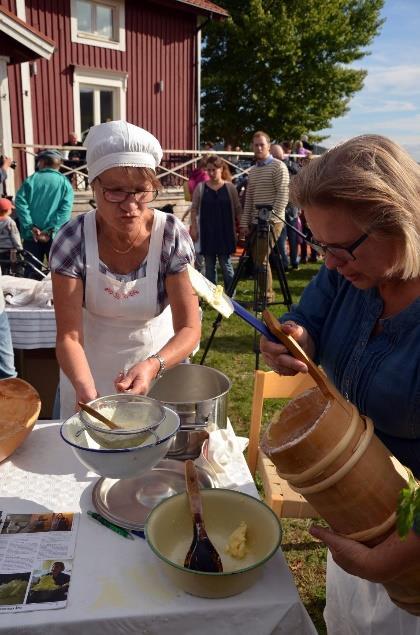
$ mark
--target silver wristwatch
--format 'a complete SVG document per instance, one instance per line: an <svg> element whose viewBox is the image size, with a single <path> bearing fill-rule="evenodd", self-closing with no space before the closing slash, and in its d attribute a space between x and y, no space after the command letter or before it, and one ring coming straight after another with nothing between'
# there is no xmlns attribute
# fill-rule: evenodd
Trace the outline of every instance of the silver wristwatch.
<svg viewBox="0 0 420 635"><path fill-rule="evenodd" d="M162 357L157 353L150 355L148 359L152 359L153 358L157 359L160 365L159 369L156 375L156 379L158 379L162 377L166 369L166 362L164 358Z"/></svg>

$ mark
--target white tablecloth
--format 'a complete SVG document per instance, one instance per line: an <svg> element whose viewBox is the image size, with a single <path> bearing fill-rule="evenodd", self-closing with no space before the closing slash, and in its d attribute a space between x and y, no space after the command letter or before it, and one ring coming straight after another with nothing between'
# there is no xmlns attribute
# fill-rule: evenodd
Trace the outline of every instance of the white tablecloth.
<svg viewBox="0 0 420 635"><path fill-rule="evenodd" d="M13 347L17 349L26 349L55 348L56 338L56 332L55 313L53 308L35 308L30 306L20 307L6 307L6 311L10 325Z"/></svg>
<svg viewBox="0 0 420 635"><path fill-rule="evenodd" d="M0 275L0 292L4 292L6 299L6 311L9 320L14 348L19 349L55 348L56 336L56 329L54 308L47 305L47 300L51 301L52 294L51 285L51 280L47 279L42 282L30 279L11 276Z"/></svg>
<svg viewBox="0 0 420 635"><path fill-rule="evenodd" d="M0 621L0 634L39 635L114 635L131 633L137 635L270 635L274 634L299 635L316 635L316 631L298 596L291 574L280 551L264 568L262 577L252 588L237 596L216 600L193 597L177 589L164 577L156 558L144 540L129 541L92 521L86 516L86 511L92 508L91 496L92 488L98 477L81 465L71 450L60 438L58 422L39 424L19 449L0 466L0 508L14 513L45 511L82 511L67 608L58 610L2 615ZM249 492L252 486L249 482L246 488Z"/></svg>

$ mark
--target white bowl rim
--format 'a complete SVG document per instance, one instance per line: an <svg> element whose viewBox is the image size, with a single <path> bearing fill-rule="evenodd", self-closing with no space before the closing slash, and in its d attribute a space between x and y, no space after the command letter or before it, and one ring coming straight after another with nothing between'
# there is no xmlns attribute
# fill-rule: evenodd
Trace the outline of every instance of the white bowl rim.
<svg viewBox="0 0 420 635"><path fill-rule="evenodd" d="M128 402L130 397L133 398L133 402L141 403L143 399L158 407L162 412L162 417L160 421L149 426L139 429L110 429L99 427L92 423L91 419L85 416L87 414L82 409L80 412L80 417L86 427L98 432L121 437L134 435L135 436L156 429L165 419L166 415L163 403L156 399L145 395L132 395L129 393L114 393L116 394L107 395L103 397L99 397L86 403L93 408L94 408L98 401L106 399L118 401L116 398L126 397Z"/></svg>
<svg viewBox="0 0 420 635"><path fill-rule="evenodd" d="M64 431L65 427L68 423L77 413L74 414L63 422L60 427L60 436L67 444L80 451L103 453L112 453L131 452L139 449L140 448L147 448L156 447L162 443L167 441L179 431L181 425L179 416L173 409L163 406L165 410L168 410L177 417L177 426L175 430L171 432L166 436L162 438L157 442L148 444L143 444L126 448L92 448L81 446L69 440L65 435ZM163 423L164 419L159 426Z"/></svg>
<svg viewBox="0 0 420 635"><path fill-rule="evenodd" d="M224 572L206 572L189 569L175 563L164 556L156 549L149 539L148 530L149 521L155 512L160 506L177 497L186 496L186 492L179 493L165 499L152 509L148 516L144 525L144 532L147 543L153 552L159 559L173 567L188 574L197 574L205 576L215 577L237 575L255 569L259 567L269 560L275 553L281 545L283 530L279 519L272 509L260 499L240 491L223 488L202 488L199 492L214 492L210 496L218 492L229 492L230 494L239 495L246 498L249 498L265 506L266 510L271 513L279 529L279 536L275 545L270 551L265 558L256 563L234 571Z"/></svg>

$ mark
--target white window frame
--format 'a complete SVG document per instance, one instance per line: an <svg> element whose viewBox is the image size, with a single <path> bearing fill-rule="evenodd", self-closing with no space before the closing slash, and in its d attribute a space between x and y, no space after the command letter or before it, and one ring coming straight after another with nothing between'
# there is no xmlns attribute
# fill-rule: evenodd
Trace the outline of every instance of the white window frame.
<svg viewBox="0 0 420 635"><path fill-rule="evenodd" d="M114 34L117 40L108 40L92 33L78 31L77 18L77 0L71 0L71 41L76 43L122 51L126 51L125 20L125 5L124 0L87 0L92 5L97 4L106 5L113 9L113 16L115 17Z"/></svg>
<svg viewBox="0 0 420 635"><path fill-rule="evenodd" d="M13 158L13 152L11 126L11 118L8 77L7 66L11 59L0 54L0 154L8 157ZM7 173L8 177L6 183L7 191L8 195L15 195L14 171L8 168ZM0 192L0 196L2 196L3 192Z"/></svg>
<svg viewBox="0 0 420 635"><path fill-rule="evenodd" d="M74 129L79 139L81 138L81 127L80 104L80 88L87 85L99 88L110 89L116 91L116 106L115 119L126 120L126 95L127 89L128 73L123 72L105 71L75 67L73 75L73 93L74 115ZM99 103L94 103L94 107L99 113Z"/></svg>

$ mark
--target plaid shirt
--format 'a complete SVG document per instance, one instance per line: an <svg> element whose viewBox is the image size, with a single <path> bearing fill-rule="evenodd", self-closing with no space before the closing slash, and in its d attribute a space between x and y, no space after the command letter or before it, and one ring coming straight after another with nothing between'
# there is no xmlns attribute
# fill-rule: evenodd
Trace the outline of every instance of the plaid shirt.
<svg viewBox="0 0 420 635"><path fill-rule="evenodd" d="M158 303L161 311L167 306L168 302L165 286L166 275L179 273L185 270L187 263L194 264L194 249L188 232L182 223L173 214L168 214L166 220L164 231L157 286ZM57 234L51 246L49 261L51 271L65 276L82 279L85 285L86 269L84 227L84 213L64 225ZM146 276L147 259L141 263L137 269L128 274L118 274L111 272L103 262L99 261L99 271L121 281L132 281Z"/></svg>

